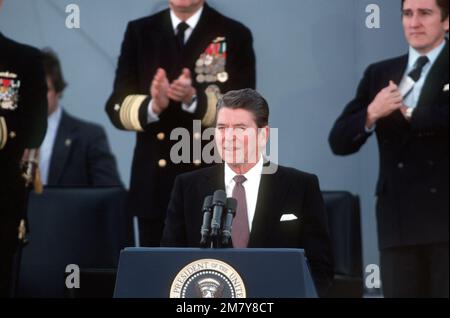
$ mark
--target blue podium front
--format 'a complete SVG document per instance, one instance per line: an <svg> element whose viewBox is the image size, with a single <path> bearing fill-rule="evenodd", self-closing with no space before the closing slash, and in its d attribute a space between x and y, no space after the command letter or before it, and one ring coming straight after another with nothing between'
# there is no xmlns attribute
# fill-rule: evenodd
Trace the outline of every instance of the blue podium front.
<svg viewBox="0 0 450 318"><path fill-rule="evenodd" d="M313 281L302 249L205 249L183 248L127 248L122 251L120 257L114 296L118 298L308 298L317 297Z"/></svg>

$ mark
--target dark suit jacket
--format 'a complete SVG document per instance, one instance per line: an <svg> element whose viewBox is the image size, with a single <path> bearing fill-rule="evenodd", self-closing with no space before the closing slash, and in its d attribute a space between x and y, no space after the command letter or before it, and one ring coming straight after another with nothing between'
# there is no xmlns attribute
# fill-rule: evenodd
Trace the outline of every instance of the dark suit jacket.
<svg viewBox="0 0 450 318"><path fill-rule="evenodd" d="M25 148L38 148L44 138L47 124L47 90L44 71L41 61L41 55L40 51L32 47L15 42L5 37L0 32L0 87L9 91L5 98L0 97L0 224L4 216L18 220L20 213L24 212L23 204L25 191L24 180L21 175L20 163ZM13 107L8 103L13 100Z"/></svg>
<svg viewBox="0 0 450 318"><path fill-rule="evenodd" d="M411 122L406 121L399 110L377 122L376 131L380 155L380 167L376 193L378 197L377 209L379 245L381 249L388 247L447 242L449 238L449 199L448 195L449 185L449 137L448 133L449 115L449 92L443 88L449 83L449 55L448 42L430 71L423 87L417 107L413 113ZM330 134L329 141L332 149L336 154L345 155L357 152L370 136L364 129L368 105L371 103L380 90L388 85L391 79L399 85L407 66L408 56L407 55L383 61L368 67L358 88L356 98L348 104L343 113L337 120Z"/></svg>
<svg viewBox="0 0 450 318"><path fill-rule="evenodd" d="M324 294L333 277L333 263L325 209L319 186L317 177L294 169L279 166L276 174L263 174L261 178L255 214L250 235L249 248L304 248L311 267L313 277L320 294ZM203 217L202 206L204 198L219 189L225 189L224 180L224 165L220 164L212 167L181 175L176 179L172 194L162 240L162 246L183 247L198 247L201 238L200 231ZM291 221L279 222L283 214L295 214L299 219Z"/></svg>
<svg viewBox="0 0 450 318"><path fill-rule="evenodd" d="M48 181L47 186L119 186L121 183L118 173L115 159L110 149L104 129L98 125L80 120L71 116L63 111L60 123L58 129L50 161Z"/></svg>
<svg viewBox="0 0 450 318"><path fill-rule="evenodd" d="M173 182L176 175L201 167L192 164L192 148L191 152L191 163L173 164L170 159L170 150L176 141L170 141L170 134L174 128L184 127L192 134L193 120L202 119L206 111L207 101L205 90L210 84L214 84L224 93L232 89L255 88L255 59L251 32L243 25L222 15L205 4L200 20L185 46L183 53L179 53L168 9L154 15L130 22L126 31L118 64L113 92L106 105L106 110L113 124L120 129L126 129L120 115L127 96L138 95L146 97L139 106L139 119L144 131L138 133L134 153L130 183L129 210L137 215L160 223L162 227ZM168 74L169 81L176 79L181 73L183 67L189 68L193 77L193 84L197 90L198 104L196 113L192 114L182 110L180 103L171 102L167 110L162 113L158 122L147 124L147 111L150 98L149 94L151 82L159 67L164 68ZM195 78L195 63L200 56L217 37L225 37L227 44L227 60L226 69L230 79L224 83L198 83ZM161 232L155 231L154 244L159 245ZM159 166L160 160L165 160L166 165Z"/></svg>

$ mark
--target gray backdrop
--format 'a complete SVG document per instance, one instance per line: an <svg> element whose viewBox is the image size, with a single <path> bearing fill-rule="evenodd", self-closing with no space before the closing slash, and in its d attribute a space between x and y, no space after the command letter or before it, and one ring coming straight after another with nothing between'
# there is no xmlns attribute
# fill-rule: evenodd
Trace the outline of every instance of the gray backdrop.
<svg viewBox="0 0 450 318"><path fill-rule="evenodd" d="M375 61L402 54L407 47L403 37L400 18L400 1L382 0L216 0L207 2L221 12L243 22L252 30L257 58L257 89L268 99L271 109L271 126L280 128L279 162L284 165L291 166L317 174L323 190L347 190L361 196L364 264L378 264L378 256L374 207L374 190L378 169L377 145L373 137L358 154L348 157L337 157L332 154L327 141L328 134L333 123L345 105L354 95L358 83L366 66ZM104 111L104 105L111 91L116 63L127 22L167 7L166 0L6 0L0 16L0 29L5 35L40 48L48 46L54 49L61 59L65 76L69 84L62 101L65 108L74 115L102 124L106 128L112 148L116 156L123 181L128 185L135 134L116 130L110 123ZM81 9L81 29L69 29L65 27L66 14L65 9L69 3L76 3ZM365 23L367 15L366 6L372 3L379 5L381 12L381 28L368 30Z"/></svg>

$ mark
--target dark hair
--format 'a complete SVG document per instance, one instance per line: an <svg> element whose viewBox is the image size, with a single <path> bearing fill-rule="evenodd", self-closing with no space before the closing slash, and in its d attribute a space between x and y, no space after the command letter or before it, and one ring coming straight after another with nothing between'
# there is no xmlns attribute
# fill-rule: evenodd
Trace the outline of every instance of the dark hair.
<svg viewBox="0 0 450 318"><path fill-rule="evenodd" d="M256 91L252 89L248 88L246 89L230 91L225 94L218 100L217 107L217 115L221 108L240 109L244 109L250 112L254 115L254 119L258 129L268 125L269 113L269 109L267 101Z"/></svg>
<svg viewBox="0 0 450 318"><path fill-rule="evenodd" d="M61 67L60 62L55 52L48 48L44 48L42 51L42 60L46 76L50 78L55 90L58 94L63 92L67 85L65 81L63 76Z"/></svg>
<svg viewBox="0 0 450 318"><path fill-rule="evenodd" d="M441 21L442 21L446 20L449 16L449 0L435 0L437 5L440 9L441 13ZM401 7L403 11L403 8L405 0L402 0L402 1Z"/></svg>

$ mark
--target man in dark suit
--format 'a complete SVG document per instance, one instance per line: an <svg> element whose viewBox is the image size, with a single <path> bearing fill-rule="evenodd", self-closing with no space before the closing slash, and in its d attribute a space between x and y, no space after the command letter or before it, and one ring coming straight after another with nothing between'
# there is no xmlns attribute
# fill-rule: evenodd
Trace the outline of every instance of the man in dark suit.
<svg viewBox="0 0 450 318"><path fill-rule="evenodd" d="M380 153L380 169L376 193L377 197L377 217L382 279L384 295L388 297L448 297L449 277L448 250L449 230L449 172L448 133L449 97L448 92L449 58L448 41L444 38L449 29L448 0L404 0L402 5L404 33L410 46L409 54L369 66L359 86L355 99L348 104L343 113L337 120L330 134L329 140L333 152L340 155L347 155L357 152L375 130Z"/></svg>
<svg viewBox="0 0 450 318"><path fill-rule="evenodd" d="M40 52L34 48L17 43L7 38L0 33L0 166L0 297L9 297L11 290L11 281L13 257L19 243L19 222L24 215L26 198L25 180L22 176L21 159L26 149L38 148L44 137L46 129L47 106L45 77L40 58ZM0 0L0 8L2 4L2 0Z"/></svg>
<svg viewBox="0 0 450 318"><path fill-rule="evenodd" d="M104 129L98 125L80 120L68 114L59 104L60 99L66 86L59 61L55 53L47 49L43 51L43 62L47 80L48 91L47 95L48 103L48 129L40 150L40 166L43 185L54 186L117 186L121 185L114 156L111 152Z"/></svg>
<svg viewBox="0 0 450 318"><path fill-rule="evenodd" d="M333 265L325 209L317 177L295 169L277 166L269 162L264 163L263 150L268 140L269 130L268 122L269 110L266 100L254 90L246 89L238 91L229 91L219 101L217 109L217 120L215 138L218 152L225 163L178 176L175 182L169 205L162 243L163 246L185 247L198 247L201 238L200 231L203 217L202 206L204 198L219 189L225 190L228 197L234 197L238 201L236 215L232 224L232 246L240 248L304 248L306 253L319 294L324 296L333 276Z"/></svg>
<svg viewBox="0 0 450 318"><path fill-rule="evenodd" d="M170 139L172 130L182 128L189 130L193 144L200 142L203 129L213 124L218 93L235 89L249 87L255 88L255 61L251 32L243 25L222 15L207 5L204 0L168 0L170 9L155 14L129 23L126 31L118 64L113 92L106 105L106 110L113 124L120 129L138 132L132 167L128 205L129 211L139 217L141 246L159 246L165 215L174 178L180 173L193 170L202 166L201 155L195 153L180 163L171 159L171 148L177 141Z"/></svg>

